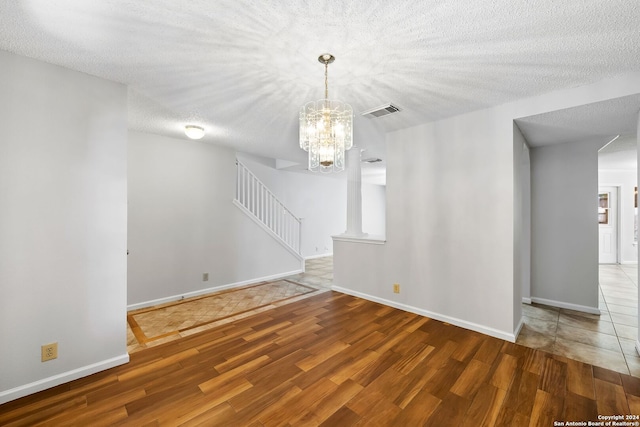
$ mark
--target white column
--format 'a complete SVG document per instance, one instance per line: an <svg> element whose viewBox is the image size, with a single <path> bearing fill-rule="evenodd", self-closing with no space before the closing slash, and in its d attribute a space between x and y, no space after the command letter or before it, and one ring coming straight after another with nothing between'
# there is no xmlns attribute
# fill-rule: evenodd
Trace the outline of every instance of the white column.
<svg viewBox="0 0 640 427"><path fill-rule="evenodd" d="M347 228L344 234L345 236L361 237L365 235L362 231L362 203L361 180L361 151L358 147L354 146L347 152L347 171L348 175L347 198Z"/></svg>

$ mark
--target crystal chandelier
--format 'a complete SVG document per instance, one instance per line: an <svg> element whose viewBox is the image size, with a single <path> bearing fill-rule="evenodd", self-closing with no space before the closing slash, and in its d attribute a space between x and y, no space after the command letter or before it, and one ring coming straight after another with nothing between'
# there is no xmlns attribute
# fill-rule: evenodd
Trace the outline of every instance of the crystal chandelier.
<svg viewBox="0 0 640 427"><path fill-rule="evenodd" d="M300 112L300 147L308 152L308 169L312 171L330 172L345 170L345 150L352 148L352 132L353 112L351 106L345 103L328 99L328 65L334 61L335 57L330 54L319 55L318 61L325 65L325 99L309 102L303 106Z"/></svg>

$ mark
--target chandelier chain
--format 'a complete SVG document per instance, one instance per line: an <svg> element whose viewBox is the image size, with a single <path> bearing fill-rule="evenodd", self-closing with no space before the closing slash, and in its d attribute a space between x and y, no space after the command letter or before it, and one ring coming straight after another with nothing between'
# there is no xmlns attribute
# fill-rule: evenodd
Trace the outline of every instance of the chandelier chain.
<svg viewBox="0 0 640 427"><path fill-rule="evenodd" d="M325 62L325 99L328 99L328 62Z"/></svg>

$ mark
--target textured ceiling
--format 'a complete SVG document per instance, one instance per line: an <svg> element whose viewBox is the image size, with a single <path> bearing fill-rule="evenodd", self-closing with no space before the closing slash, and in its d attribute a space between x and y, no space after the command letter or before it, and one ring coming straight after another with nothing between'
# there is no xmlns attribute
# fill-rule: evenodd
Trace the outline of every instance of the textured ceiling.
<svg viewBox="0 0 640 427"><path fill-rule="evenodd" d="M319 54L330 51L337 59L329 68L329 96L351 103L356 113L393 101L403 112L374 120L356 116L354 141L371 156L384 158L384 132L562 88L590 83L606 77L640 69L640 3L636 0L573 0L363 1L336 1L166 0L162 1L120 0L18 0L0 2L0 48L129 85L129 122L132 129L184 138L181 129L186 122L201 124L207 129L206 141L265 156L303 162L303 152L297 147L298 111L301 104L323 96L323 66L316 61Z"/></svg>
<svg viewBox="0 0 640 427"><path fill-rule="evenodd" d="M605 144L617 135L635 135L637 131L638 117L640 110L640 94L614 99L522 118L515 121L530 146L535 147L553 144L589 140L598 140Z"/></svg>
<svg viewBox="0 0 640 427"><path fill-rule="evenodd" d="M637 169L637 139L635 134L631 135L622 135L599 151L598 156L598 169L604 169L614 170L621 169L633 170Z"/></svg>

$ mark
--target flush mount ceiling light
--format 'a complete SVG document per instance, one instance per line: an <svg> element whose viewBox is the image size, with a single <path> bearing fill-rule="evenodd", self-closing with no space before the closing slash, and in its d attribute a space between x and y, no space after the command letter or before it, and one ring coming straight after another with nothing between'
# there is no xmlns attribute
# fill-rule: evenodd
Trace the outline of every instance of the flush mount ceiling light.
<svg viewBox="0 0 640 427"><path fill-rule="evenodd" d="M308 169L312 171L330 172L344 170L345 164L345 150L352 148L353 111L350 105L342 102L328 99L328 65L336 59L333 55L327 53L319 56L318 61L325 65L325 98L317 101L311 101L304 105L300 112L300 126L299 135L301 148L308 152Z"/></svg>
<svg viewBox="0 0 640 427"><path fill-rule="evenodd" d="M186 125L184 131L185 133L188 138L196 140L199 139L203 138L203 137L205 133L203 128L199 126L191 125Z"/></svg>

